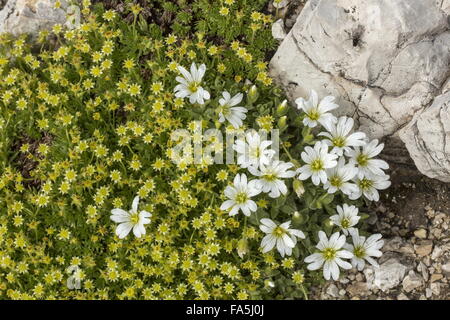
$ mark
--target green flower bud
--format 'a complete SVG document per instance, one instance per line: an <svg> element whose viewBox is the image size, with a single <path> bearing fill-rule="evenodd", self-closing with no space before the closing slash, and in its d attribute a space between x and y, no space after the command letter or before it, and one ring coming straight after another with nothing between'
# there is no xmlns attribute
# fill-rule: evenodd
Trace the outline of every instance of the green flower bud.
<svg viewBox="0 0 450 320"><path fill-rule="evenodd" d="M288 111L287 100L284 100L283 102L279 104L276 110L277 117L278 116L284 116L287 112Z"/></svg>
<svg viewBox="0 0 450 320"><path fill-rule="evenodd" d="M305 190L302 181L298 180L299 179L294 179L293 186L293 188L298 197L300 197L304 194Z"/></svg>
<svg viewBox="0 0 450 320"><path fill-rule="evenodd" d="M332 228L333 230L334 224L329 218L327 219L323 222L323 225L326 232L331 232Z"/></svg>
<svg viewBox="0 0 450 320"><path fill-rule="evenodd" d="M297 211L295 211L292 216L292 220L294 223L295 224L301 224L304 220L303 216Z"/></svg>
<svg viewBox="0 0 450 320"><path fill-rule="evenodd" d="M269 280L265 280L264 282L265 286L268 290L268 288L273 288L275 287L275 283L273 281Z"/></svg>
<svg viewBox="0 0 450 320"><path fill-rule="evenodd" d="M282 130L286 129L287 125L286 126L287 118L288 117L284 116L282 117L278 120L278 124L277 124L279 129Z"/></svg>
<svg viewBox="0 0 450 320"><path fill-rule="evenodd" d="M252 103L256 101L258 97L258 90L256 86L257 85L253 85L249 90L248 95L248 99L250 103Z"/></svg>
<svg viewBox="0 0 450 320"><path fill-rule="evenodd" d="M248 253L248 242L246 238L242 238L242 239L238 241L237 248L237 252L240 258L242 259L244 256L244 255Z"/></svg>

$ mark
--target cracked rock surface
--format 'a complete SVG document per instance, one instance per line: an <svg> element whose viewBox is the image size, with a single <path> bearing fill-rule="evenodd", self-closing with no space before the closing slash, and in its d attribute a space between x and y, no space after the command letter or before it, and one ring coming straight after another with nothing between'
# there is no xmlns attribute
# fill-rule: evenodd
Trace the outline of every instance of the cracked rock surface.
<svg viewBox="0 0 450 320"><path fill-rule="evenodd" d="M404 141L406 146L416 165L420 171L430 177L438 179L445 182L450 182L450 91L435 98L434 103L428 108L416 115L409 125L400 131L400 138Z"/></svg>
<svg viewBox="0 0 450 320"><path fill-rule="evenodd" d="M71 28L79 22L80 16L80 12L78 6L69 6L66 1L62 1L61 9L54 9L54 1L50 0L0 0L0 33L10 33L16 36L24 33L29 34L34 38L38 35L39 31L49 29L56 24L64 25Z"/></svg>
<svg viewBox="0 0 450 320"><path fill-rule="evenodd" d="M443 101L449 97L444 93L450 89L450 28L449 24L450 0L310 0L306 4L293 27L281 44L270 63L271 74L280 85L284 87L292 102L298 97L308 97L310 89L315 89L321 97L330 94L339 98L341 107L338 113L353 116L362 129L372 138L397 137L400 129L405 128L400 136L405 143L418 168L427 176L450 182L450 162L441 160L450 158L450 150L443 137L449 138L449 127L438 123L448 121L448 108ZM436 118L426 130L418 128L428 119L438 114L442 121ZM427 111L433 103L433 111ZM439 97L439 103L432 102Z"/></svg>

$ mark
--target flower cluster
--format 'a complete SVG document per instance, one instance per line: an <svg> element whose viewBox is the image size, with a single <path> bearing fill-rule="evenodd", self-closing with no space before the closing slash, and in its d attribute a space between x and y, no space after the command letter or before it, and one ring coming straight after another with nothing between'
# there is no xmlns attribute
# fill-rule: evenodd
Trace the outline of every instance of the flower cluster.
<svg viewBox="0 0 450 320"><path fill-rule="evenodd" d="M351 200L357 199L364 195L368 200L379 201L379 196L378 190L384 190L390 186L389 176L384 173L383 169L388 169L388 165L384 160L374 159L382 150L384 146L376 140L368 141L364 132L352 132L354 120L345 116L337 118L329 112L339 107L334 102L335 97L329 96L319 101L317 93L312 90L308 102L302 98L296 99L297 107L305 112L304 124L311 128L320 124L326 131L318 133L326 139L315 142L314 148L306 147L301 157L305 164L297 170L299 180L311 179L314 185L322 184L324 189L331 194L340 191ZM311 255L305 258L309 270L315 270L323 266L323 272L325 279L329 280L330 276L336 281L339 276L339 268L349 269L353 266L341 259L352 259L352 264L362 271L365 259L373 265L377 265L373 257L380 257L383 243L379 234L370 236L367 240L359 235L358 229L354 227L360 219L357 208L344 203L342 207L337 205L337 215L330 216L330 221L341 229L343 236L338 232L334 233L329 239L323 231L319 231L319 241L316 247L320 252ZM353 244L346 244L346 236L351 233Z"/></svg>
<svg viewBox="0 0 450 320"><path fill-rule="evenodd" d="M368 142L363 132L352 132L354 120L345 116L338 119L328 111L338 108L333 96L328 96L320 101L316 92L312 91L308 102L301 98L296 100L299 109L305 112L303 124L310 128L321 125L327 130L317 135L326 139L316 141L313 147L306 146L301 154L304 164L294 171L294 163L275 160L275 150L268 149L274 141L265 140L256 132L248 132L244 138L236 141L234 148L238 154L238 163L242 169L246 169L256 178L250 181L244 173L236 175L233 186L228 186L224 192L228 199L221 206L221 210L229 210L229 215L235 215L241 210L246 217L257 211L257 206L251 198L261 193L267 193L272 198L277 198L289 192L283 179L296 177L300 180L310 179L315 186L322 184L324 189L331 194L341 191L350 200L358 199L363 195L369 200L379 201L379 190L390 186L389 176L382 170L389 168L385 161L373 158L381 152L383 145L376 140ZM325 279L330 280L330 275L336 280L339 275L339 266L345 269L351 268L350 264L342 260L352 258L353 264L359 267L364 266L364 258L372 264L377 264L371 257L381 255L379 249L383 244L378 235L370 236L369 245L364 246L365 238L358 235L358 229L354 227L360 219L357 208L344 203L342 207L337 205L336 209L338 214L330 217L330 221L341 229L344 234L334 233L329 240L323 231L319 232L319 242L316 247L321 251L304 258L309 270L315 270L323 265ZM297 242L296 237L305 238L304 232L296 229L289 229L291 220L278 225L269 218L260 219L260 229L267 234L261 241L262 252L268 252L276 246L281 256L290 255ZM352 234L353 245L346 245L346 235ZM343 249L344 245L353 248L351 252Z"/></svg>

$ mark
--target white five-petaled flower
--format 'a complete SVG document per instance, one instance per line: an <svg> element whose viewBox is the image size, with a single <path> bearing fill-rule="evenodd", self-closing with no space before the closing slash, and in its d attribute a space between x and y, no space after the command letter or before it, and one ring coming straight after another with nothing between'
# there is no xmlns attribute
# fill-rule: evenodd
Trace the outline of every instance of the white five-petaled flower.
<svg viewBox="0 0 450 320"><path fill-rule="evenodd" d="M256 132L249 132L245 134L245 139L240 138L236 140L235 145L234 143L233 148L238 154L237 163L243 168L247 168L251 166L256 167L269 164L275 152L275 151L267 148L272 145L272 141L268 140L262 140L262 137Z"/></svg>
<svg viewBox="0 0 450 320"><path fill-rule="evenodd" d="M353 254L342 248L345 244L346 239L345 235L340 235L339 232L334 233L329 239L323 231L319 231L318 235L319 237L319 242L316 247L320 252L312 254L305 258L304 262L309 263L307 267L308 270L317 270L323 266L323 275L326 280L330 280L331 276L334 280L338 280L340 271L339 272L339 267L347 270L352 268L351 264L341 259L349 259L353 257Z"/></svg>
<svg viewBox="0 0 450 320"><path fill-rule="evenodd" d="M327 174L327 181L324 185L324 189L328 191L328 193L332 194L339 190L344 194L349 195L358 191L358 187L354 183L350 182L357 174L358 170L353 164L345 164L345 157L340 157L337 164L334 168L328 169L326 170Z"/></svg>
<svg viewBox="0 0 450 320"><path fill-rule="evenodd" d="M283 258L286 255L290 256L292 253L292 248L294 248L297 242L297 237L304 240L305 236L302 231L295 229L290 229L291 220L278 225L272 220L267 218L260 219L260 230L267 234L262 240L261 245L263 253L266 253L276 247Z"/></svg>
<svg viewBox="0 0 450 320"><path fill-rule="evenodd" d="M195 103L204 104L205 100L210 99L210 93L201 87L201 82L206 70L205 64L200 65L198 69L195 63L192 63L189 73L183 66L178 66L178 69L183 76L184 77L177 76L176 79L179 83L174 89L176 97L182 98L189 97L190 103Z"/></svg>
<svg viewBox="0 0 450 320"><path fill-rule="evenodd" d="M219 122L223 123L226 119L232 124L235 129L237 129L242 126L243 121L242 120L246 119L246 114L248 110L244 107L236 106L241 102L243 98L243 93L238 93L233 97L226 91L222 93L223 97L218 100L220 105L219 109Z"/></svg>
<svg viewBox="0 0 450 320"><path fill-rule="evenodd" d="M384 241L379 239L383 236L380 234L374 234L367 238L363 236L359 236L358 230L354 230L351 234L352 238L352 244L344 244L346 249L353 253L353 256L351 261L352 265L360 271L364 269L365 265L365 261L369 262L372 266L378 267L378 263L371 257L380 257L383 253L379 250L384 246Z"/></svg>
<svg viewBox="0 0 450 320"><path fill-rule="evenodd" d="M246 216L250 216L251 212L255 212L257 210L257 206L255 202L250 198L257 195L261 192L261 191L257 185L256 179L249 182L248 183L246 174L237 174L234 179L233 186L226 186L224 193L229 199L222 203L220 210L229 210L229 215L232 216L237 214L241 210Z"/></svg>
<svg viewBox="0 0 450 320"><path fill-rule="evenodd" d="M337 205L336 209L338 214L330 217L330 220L336 225L340 227L343 232L346 236L355 230L354 226L358 223L361 217L358 214L358 208L354 206L349 206L344 203L342 207Z"/></svg>
<svg viewBox="0 0 450 320"><path fill-rule="evenodd" d="M325 184L327 181L327 176L326 169L334 168L337 164L337 154L329 154L327 144L322 141L317 141L314 146L314 149L308 146L304 148L306 149L301 154L301 158L306 164L301 167L296 172L301 174L297 177L301 180L305 180L311 177L313 184L318 185L321 181Z"/></svg>
<svg viewBox="0 0 450 320"><path fill-rule="evenodd" d="M146 233L144 225L150 223L151 213L144 210L138 212L139 197L137 196L133 199L131 211L127 211L117 208L111 210L111 220L119 224L116 229L116 235L121 239L125 238L129 233L132 229L135 236L139 238Z"/></svg>
<svg viewBox="0 0 450 320"><path fill-rule="evenodd" d="M328 96L324 98L319 102L318 96L315 90L311 90L309 99L307 102L305 99L301 98L296 99L295 103L296 102L298 109L302 109L306 115L303 121L304 125L311 127L316 127L318 123L322 124L324 126L330 123L336 122L335 116L329 112L339 107L334 101L335 97L331 96Z"/></svg>
<svg viewBox="0 0 450 320"><path fill-rule="evenodd" d="M365 139L366 137L365 133L361 132L355 132L350 134L354 124L354 120L351 118L343 116L338 119L337 123L329 121L324 123L323 125L328 132L323 132L319 133L319 136L325 136L327 139L324 140L327 144L333 148L330 152L335 153L339 156L343 155L344 151L350 151L350 147L364 146L366 143Z"/></svg>
<svg viewBox="0 0 450 320"><path fill-rule="evenodd" d="M388 188L392 184L389 180L389 175L384 174L382 175L376 175L369 173L362 178L356 176L354 180L357 187L357 191L349 195L349 198L352 200L359 199L363 194L369 201L379 201L379 195L378 190L383 190Z"/></svg>
<svg viewBox="0 0 450 320"><path fill-rule="evenodd" d="M349 162L356 165L358 169L358 176L361 178L368 174L380 175L384 175L383 169L388 169L389 165L384 161L380 159L372 159L376 156L382 151L384 147L384 143L378 144L378 139L374 139L365 145L361 149L358 147L346 151L346 155L350 158Z"/></svg>
<svg viewBox="0 0 450 320"><path fill-rule="evenodd" d="M280 179L285 178L291 178L296 175L295 171L288 170L294 166L291 162L285 162L277 160L273 160L267 165L262 164L259 168L251 167L247 168L251 173L260 178L257 180L259 188L264 192L269 194L270 197L274 198L278 198L281 194L285 195L288 191L284 181Z"/></svg>

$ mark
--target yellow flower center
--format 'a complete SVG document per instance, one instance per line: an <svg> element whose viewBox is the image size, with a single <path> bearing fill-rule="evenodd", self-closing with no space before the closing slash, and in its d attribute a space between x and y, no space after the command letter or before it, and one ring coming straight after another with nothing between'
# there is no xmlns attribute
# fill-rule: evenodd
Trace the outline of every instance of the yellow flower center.
<svg viewBox="0 0 450 320"><path fill-rule="evenodd" d="M194 82L189 83L189 84L188 88L190 92L194 93L198 91L196 90L198 90L200 85L199 83L194 81Z"/></svg>
<svg viewBox="0 0 450 320"><path fill-rule="evenodd" d="M276 237L279 238L283 236L285 234L285 230L282 228L278 226L273 230L272 234Z"/></svg>
<svg viewBox="0 0 450 320"><path fill-rule="evenodd" d="M350 227L350 223L349 219L345 218L343 220L342 218L341 225L343 229L346 229Z"/></svg>
<svg viewBox="0 0 450 320"><path fill-rule="evenodd" d="M312 161L311 165L310 165L312 170L315 171L319 171L323 170L323 165L324 167L323 161L320 159L316 159Z"/></svg>
<svg viewBox="0 0 450 320"><path fill-rule="evenodd" d="M359 165L365 167L363 166L367 166L369 158L365 154L362 154L358 155L357 159L356 159Z"/></svg>
<svg viewBox="0 0 450 320"><path fill-rule="evenodd" d="M130 219L130 220L133 224L137 224L139 221L139 214L137 213L132 213Z"/></svg>
<svg viewBox="0 0 450 320"><path fill-rule="evenodd" d="M276 174L272 173L268 173L264 175L263 174L263 179L267 181L275 181L277 178Z"/></svg>
<svg viewBox="0 0 450 320"><path fill-rule="evenodd" d="M320 114L317 110L314 110L310 111L307 115L310 119L311 120L315 121L319 119L320 118Z"/></svg>
<svg viewBox="0 0 450 320"><path fill-rule="evenodd" d="M359 181L359 186L362 190L366 190L371 188L373 185L373 181L369 180L365 178L363 178L363 179Z"/></svg>
<svg viewBox="0 0 450 320"><path fill-rule="evenodd" d="M261 156L261 152L259 148L251 148L250 153L251 156L255 158L259 158Z"/></svg>
<svg viewBox="0 0 450 320"><path fill-rule="evenodd" d="M221 106L219 109L219 113L221 113L225 116L227 116L231 114L230 107L227 105L223 105L225 106Z"/></svg>
<svg viewBox="0 0 450 320"><path fill-rule="evenodd" d="M362 258L361 259L365 257L366 253L363 247L362 246L358 246L354 248L354 253L353 251L354 255L358 258Z"/></svg>
<svg viewBox="0 0 450 320"><path fill-rule="evenodd" d="M246 193L242 192L236 195L235 201L237 204L241 204L245 203L248 199L248 197Z"/></svg>
<svg viewBox="0 0 450 320"><path fill-rule="evenodd" d="M339 187L342 186L342 179L338 176L332 176L329 180L331 185L335 187Z"/></svg>
<svg viewBox="0 0 450 320"><path fill-rule="evenodd" d="M346 142L346 139L343 137L336 137L332 139L332 142L334 146L339 147L344 147Z"/></svg>
<svg viewBox="0 0 450 320"><path fill-rule="evenodd" d="M323 258L328 261L334 260L336 256L337 251L331 248L327 248L322 251Z"/></svg>

